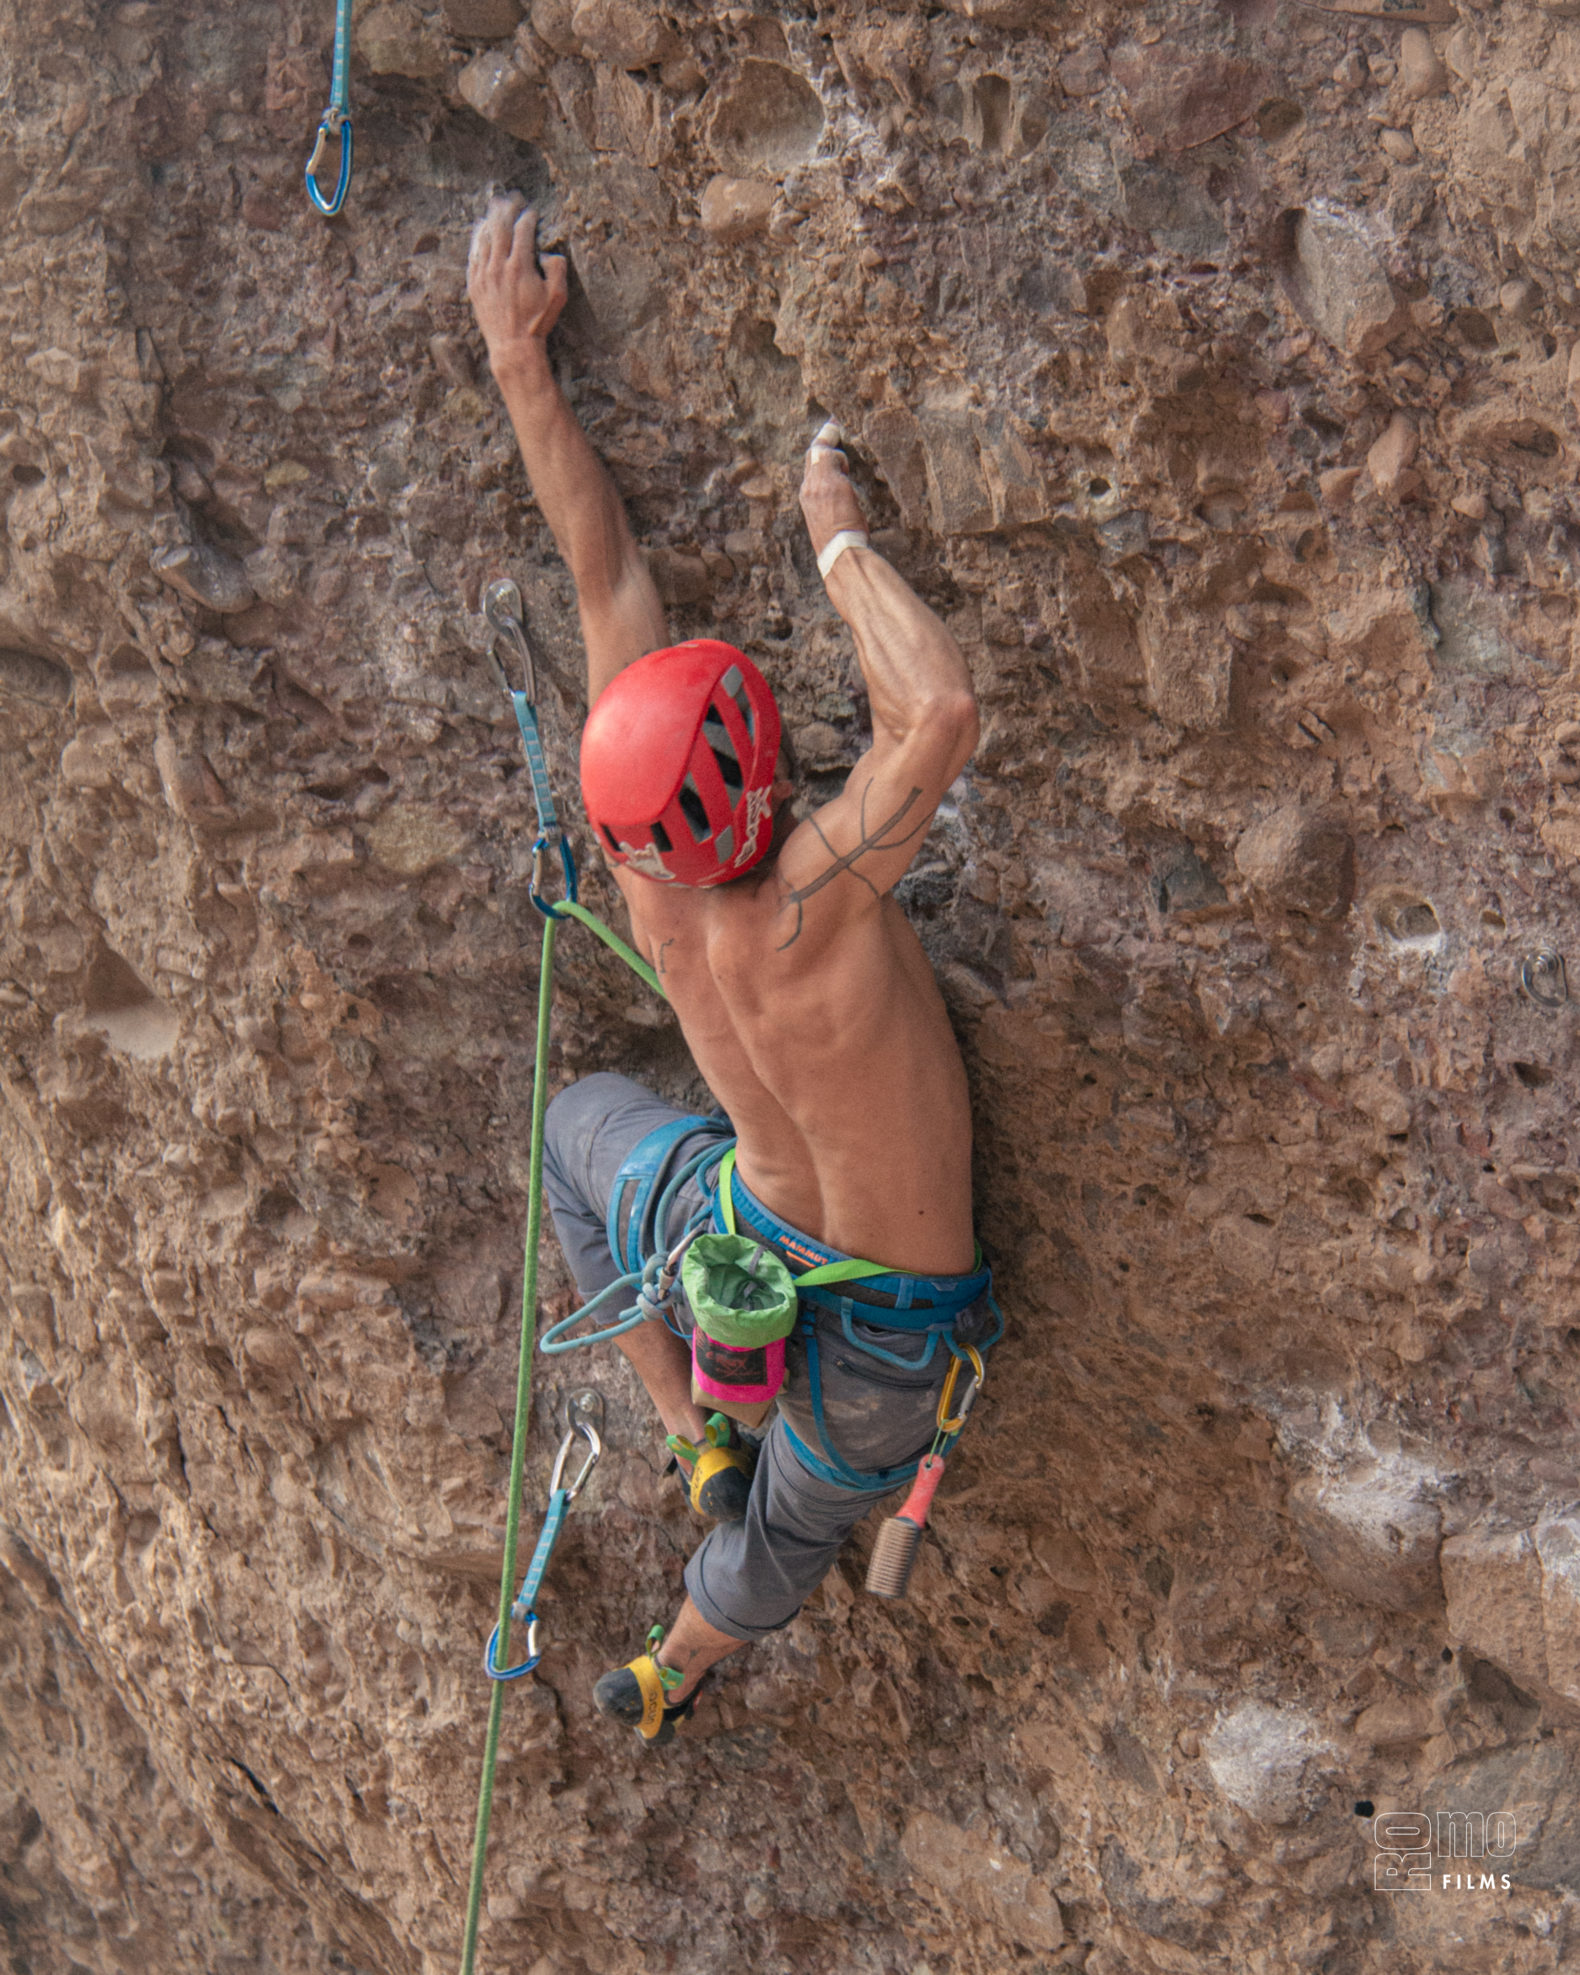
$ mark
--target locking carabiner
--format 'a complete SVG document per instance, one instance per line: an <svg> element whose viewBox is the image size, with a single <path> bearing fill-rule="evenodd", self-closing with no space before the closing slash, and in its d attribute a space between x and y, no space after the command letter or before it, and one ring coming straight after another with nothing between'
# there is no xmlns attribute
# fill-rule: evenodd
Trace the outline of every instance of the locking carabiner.
<svg viewBox="0 0 1580 1975"><path fill-rule="evenodd" d="M945 1380L937 1411L937 1430L939 1435L957 1435L964 1427L979 1394L985 1377L985 1366L979 1351L972 1344L958 1347ZM958 1414L950 1417L950 1408L962 1363L969 1358L973 1375L961 1401Z"/></svg>

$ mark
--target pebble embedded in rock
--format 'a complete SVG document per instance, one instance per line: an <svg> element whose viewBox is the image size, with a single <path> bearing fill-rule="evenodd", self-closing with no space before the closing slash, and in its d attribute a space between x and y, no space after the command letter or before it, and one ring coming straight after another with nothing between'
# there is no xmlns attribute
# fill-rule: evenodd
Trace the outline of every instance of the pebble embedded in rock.
<svg viewBox="0 0 1580 1975"><path fill-rule="evenodd" d="M668 56L675 48L675 37L661 9L645 0L578 0L571 15L570 31L587 53L625 70L643 68Z"/></svg>
<svg viewBox="0 0 1580 1975"><path fill-rule="evenodd" d="M1414 162L1419 155L1412 137L1407 131L1385 127L1379 134L1379 144L1386 154L1396 162L1403 164Z"/></svg>
<svg viewBox="0 0 1580 1975"><path fill-rule="evenodd" d="M1295 259L1293 269L1295 299L1316 329L1341 352L1363 359L1375 354L1410 324L1409 310L1396 293L1366 232L1355 217L1339 212L1308 209L1299 216L1294 233Z"/></svg>
<svg viewBox="0 0 1580 1975"><path fill-rule="evenodd" d="M256 594L237 560L207 544L193 543L153 552L148 561L159 579L195 602L223 615L250 608Z"/></svg>
<svg viewBox="0 0 1580 1975"><path fill-rule="evenodd" d="M1322 1772L1337 1763L1338 1753L1311 1714L1295 1706L1276 1707L1250 1697L1237 1703L1214 1723L1202 1746L1208 1770L1221 1793L1248 1814L1275 1826L1301 1823L1315 1811L1323 1796Z"/></svg>
<svg viewBox="0 0 1580 1975"><path fill-rule="evenodd" d="M700 219L703 230L712 238L725 242L738 241L766 231L777 194L775 184L767 179L740 178L721 173L710 178L703 190L700 209Z"/></svg>
<svg viewBox="0 0 1580 1975"><path fill-rule="evenodd" d="M1319 486L1324 504L1335 507L1347 505L1350 501L1363 472L1363 468L1351 466L1326 469L1318 476Z"/></svg>
<svg viewBox="0 0 1580 1975"><path fill-rule="evenodd" d="M443 0L444 23L451 33L464 38L491 40L501 39L513 33L524 13L523 0Z"/></svg>
<svg viewBox="0 0 1580 1975"><path fill-rule="evenodd" d="M1355 887L1355 845L1350 832L1331 814L1290 803L1281 807L1246 831L1236 847L1235 860L1239 872L1256 889L1282 909L1321 921L1340 920L1349 909Z"/></svg>
<svg viewBox="0 0 1580 1975"><path fill-rule="evenodd" d="M1439 93L1446 87L1447 77L1444 67L1435 54L1429 33L1419 27L1408 27L1402 33L1400 47L1399 92L1405 101L1418 101Z"/></svg>
<svg viewBox="0 0 1580 1975"><path fill-rule="evenodd" d="M510 49L483 51L463 68L457 82L459 94L477 113L526 143L542 135L547 102L541 87L519 67Z"/></svg>
<svg viewBox="0 0 1580 1975"><path fill-rule="evenodd" d="M441 39L420 11L405 0L382 0L358 19L354 36L355 50L373 73L396 75L419 81L430 80L444 74L447 56Z"/></svg>
<svg viewBox="0 0 1580 1975"><path fill-rule="evenodd" d="M1393 414L1385 431L1367 452L1367 467L1374 485L1383 498L1395 502L1408 499L1420 485L1419 475L1412 470L1419 450L1419 434L1414 420L1406 413L1399 411Z"/></svg>
<svg viewBox="0 0 1580 1975"><path fill-rule="evenodd" d="M1499 306L1503 313L1517 320L1529 317L1539 309L1542 299L1542 292L1538 283L1529 277L1519 277L1505 282L1499 290Z"/></svg>
<svg viewBox="0 0 1580 1975"><path fill-rule="evenodd" d="M1068 96L1079 99L1097 94L1106 84L1108 77L1107 56L1100 44L1089 42L1082 44L1061 58L1058 67L1060 85Z"/></svg>
<svg viewBox="0 0 1580 1975"><path fill-rule="evenodd" d="M532 30L543 43L555 53L564 56L581 55L582 49L573 27L576 0L531 0L529 15Z"/></svg>

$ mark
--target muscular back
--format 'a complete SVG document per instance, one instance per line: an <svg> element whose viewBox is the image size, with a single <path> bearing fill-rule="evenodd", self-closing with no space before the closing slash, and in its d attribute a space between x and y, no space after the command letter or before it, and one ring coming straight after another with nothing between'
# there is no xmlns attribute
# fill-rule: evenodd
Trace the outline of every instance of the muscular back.
<svg viewBox="0 0 1580 1975"><path fill-rule="evenodd" d="M923 1273L963 1273L973 1265L969 1105L963 1065L929 963L900 906L849 870L804 900L791 879L830 843L816 820L795 830L772 869L714 890L691 890L619 872L638 944L658 969L698 1067L738 1130L742 1180L779 1216L831 1247L900 1269Z"/></svg>

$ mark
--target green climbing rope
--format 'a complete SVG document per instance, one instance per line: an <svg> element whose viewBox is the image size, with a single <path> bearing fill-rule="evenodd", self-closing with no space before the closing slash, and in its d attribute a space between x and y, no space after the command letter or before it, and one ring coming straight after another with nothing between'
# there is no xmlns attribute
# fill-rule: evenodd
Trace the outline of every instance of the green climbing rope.
<svg viewBox="0 0 1580 1975"><path fill-rule="evenodd" d="M500 1664L509 1664L509 1638L531 1393L531 1366L536 1330L536 1289L541 1217L542 1180L555 923L551 917L544 924L541 954L530 1149L528 1215L525 1245L520 1354L498 1627L497 1657ZM495 1772L506 1687L496 1682L493 1686L478 1805L461 1969L463 1975L473 1975Z"/></svg>
<svg viewBox="0 0 1580 1975"><path fill-rule="evenodd" d="M521 733L538 819L529 894L544 923L540 970L529 1169L529 1199L524 1261L520 1356L498 1625L488 1656L489 1669L510 1665L509 1641L531 1390L531 1362L536 1340L536 1299L554 946L557 921L564 916L580 920L658 994L664 994L656 972L633 948L577 899L577 874L570 844L559 822L536 714L536 667L516 584L502 578L489 586L486 613L495 631L510 638L525 670L524 690L512 689L501 668L501 682L510 696ZM495 1674L479 1795L467 1907L461 1975L473 1975L496 1765L506 1687ZM542 893L551 852L558 848L566 896L552 903Z"/></svg>
<svg viewBox="0 0 1580 1975"><path fill-rule="evenodd" d="M573 900L561 900L552 908L556 916L569 915L589 928L602 942L614 952L652 989L662 997L667 998L656 971L636 953L634 949L586 906Z"/></svg>

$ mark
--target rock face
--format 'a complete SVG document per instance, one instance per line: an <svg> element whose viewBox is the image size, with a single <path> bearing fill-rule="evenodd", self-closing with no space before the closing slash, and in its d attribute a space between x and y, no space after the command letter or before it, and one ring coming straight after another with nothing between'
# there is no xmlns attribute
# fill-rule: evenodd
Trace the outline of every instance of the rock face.
<svg viewBox="0 0 1580 1975"><path fill-rule="evenodd" d="M309 211L299 176L327 90L331 4L5 4L0 152L0 735L0 1312L0 1962L15 1971L439 1975L459 1945L507 1479L539 936L526 893L534 812L478 607L490 576L516 577L538 636L550 763L568 795L583 701L570 588L529 498L462 294L468 229L491 181L523 186L576 273L559 356L684 634L740 641L779 685L813 798L835 788L863 733L857 671L817 581L793 499L802 446L827 415L849 433L878 543L947 617L974 665L985 738L902 893L939 971L974 1082L981 1226L1010 1324L903 1605L860 1595L866 1533L795 1624L722 1671L682 1744L658 1763L594 1719L589 1684L671 1609L695 1532L634 1384L609 1358L541 1373L527 1477L530 1537L572 1384L603 1388L610 1452L569 1520L542 1607L549 1654L508 1701L481 1965L554 1975L747 1966L769 1975L1045 1970L1549 1971L1574 1960L1580 1824L1576 1042L1568 973L1580 838L1580 683L1575 664L1580 22L1566 6L1234 4L715 7L616 0L380 0L356 13L356 179L338 222ZM699 1102L673 1025L609 954L563 934L552 1077L620 1067ZM1424 1825L1434 1890L1401 1894ZM551 1253L544 1308L570 1307Z"/></svg>

